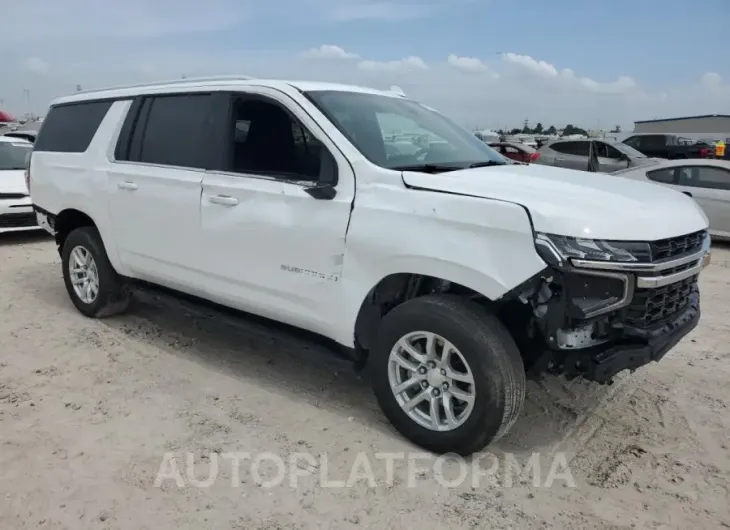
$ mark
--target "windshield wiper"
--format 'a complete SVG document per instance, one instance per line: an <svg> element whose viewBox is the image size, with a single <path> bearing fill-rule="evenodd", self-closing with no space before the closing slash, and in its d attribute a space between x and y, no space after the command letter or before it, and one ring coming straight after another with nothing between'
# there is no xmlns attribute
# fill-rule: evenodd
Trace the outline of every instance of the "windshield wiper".
<svg viewBox="0 0 730 530"><path fill-rule="evenodd" d="M392 167L391 169L399 171L409 171L429 173L440 173L465 169L464 166L443 165L437 164L419 164L421 165L398 166Z"/></svg>
<svg viewBox="0 0 730 530"><path fill-rule="evenodd" d="M501 162L492 160L488 160L488 161L477 162L469 165L470 166L467 167L472 168L486 167L508 165L507 164L506 162Z"/></svg>

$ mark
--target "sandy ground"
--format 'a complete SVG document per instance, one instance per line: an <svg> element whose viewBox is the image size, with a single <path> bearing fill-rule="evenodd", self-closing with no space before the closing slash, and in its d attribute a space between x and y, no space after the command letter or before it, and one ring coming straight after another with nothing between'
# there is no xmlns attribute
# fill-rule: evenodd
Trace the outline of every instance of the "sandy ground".
<svg viewBox="0 0 730 530"><path fill-rule="evenodd" d="M632 528L730 528L730 412L730 270L730 250L718 248L702 279L704 317L699 328L662 361L604 386L555 379L530 384L523 414L511 433L479 458L465 462L429 459L395 433L380 414L365 378L356 376L350 365L303 338L245 319L240 327L157 299L139 299L129 314L102 321L88 320L74 310L64 290L58 257L51 241L42 235L0 238L0 529L179 529L516 528L607 529ZM249 453L235 472L231 453ZM384 455L394 454L390 472Z"/></svg>

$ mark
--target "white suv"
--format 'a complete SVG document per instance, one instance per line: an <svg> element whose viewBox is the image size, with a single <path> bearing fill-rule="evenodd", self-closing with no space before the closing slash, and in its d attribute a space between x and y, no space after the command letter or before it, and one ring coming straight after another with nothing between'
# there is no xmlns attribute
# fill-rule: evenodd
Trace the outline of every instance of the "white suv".
<svg viewBox="0 0 730 530"><path fill-rule="evenodd" d="M156 285L319 333L346 347L356 361L367 361L375 394L387 418L410 440L433 451L470 454L506 433L517 417L524 399L526 375L550 373L605 382L618 372L658 360L697 324L700 316L697 276L709 257L708 220L690 197L658 186L546 166L507 164L504 158L439 112L396 93L333 84L231 78L195 79L82 93L55 100L41 129L31 158L29 184L39 223L56 236L66 287L77 310L90 317L104 317L125 310L135 284ZM416 149L395 148L397 143L412 142Z"/></svg>

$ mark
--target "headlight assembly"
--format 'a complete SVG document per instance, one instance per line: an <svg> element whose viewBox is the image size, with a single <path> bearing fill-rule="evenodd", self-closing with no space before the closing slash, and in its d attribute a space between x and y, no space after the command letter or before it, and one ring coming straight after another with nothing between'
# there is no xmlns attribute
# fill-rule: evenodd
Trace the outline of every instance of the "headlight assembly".
<svg viewBox="0 0 730 530"><path fill-rule="evenodd" d="M535 241L536 247L541 257L548 263L555 266L563 266L565 261L572 259L628 263L645 263L651 261L651 251L650 246L647 242L631 241L613 241L586 239L542 233L537 233Z"/></svg>

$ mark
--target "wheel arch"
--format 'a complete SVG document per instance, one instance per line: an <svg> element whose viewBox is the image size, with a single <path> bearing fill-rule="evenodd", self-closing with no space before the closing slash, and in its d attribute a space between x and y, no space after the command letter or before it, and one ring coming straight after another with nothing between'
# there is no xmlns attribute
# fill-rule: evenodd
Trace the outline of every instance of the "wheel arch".
<svg viewBox="0 0 730 530"><path fill-rule="evenodd" d="M74 229L86 226L94 227L98 231L107 254L112 265L118 273L123 274L123 268L116 252L116 248L113 243L107 232L111 229L107 225L106 229L95 217L80 209L72 207L68 207L61 210L55 217L53 225L54 232L59 254L62 252L63 245L67 237Z"/></svg>
<svg viewBox="0 0 730 530"><path fill-rule="evenodd" d="M486 305L493 304L514 287L526 279L522 278L510 285L503 279L498 279L488 275L481 271L456 263L443 260L420 261L405 265L372 279L349 299L354 301L348 311L351 319L348 327L351 331L350 341L354 342L356 348L367 350L371 347L373 338L380 320L391 310L408 300L436 292L457 294L476 300Z"/></svg>

